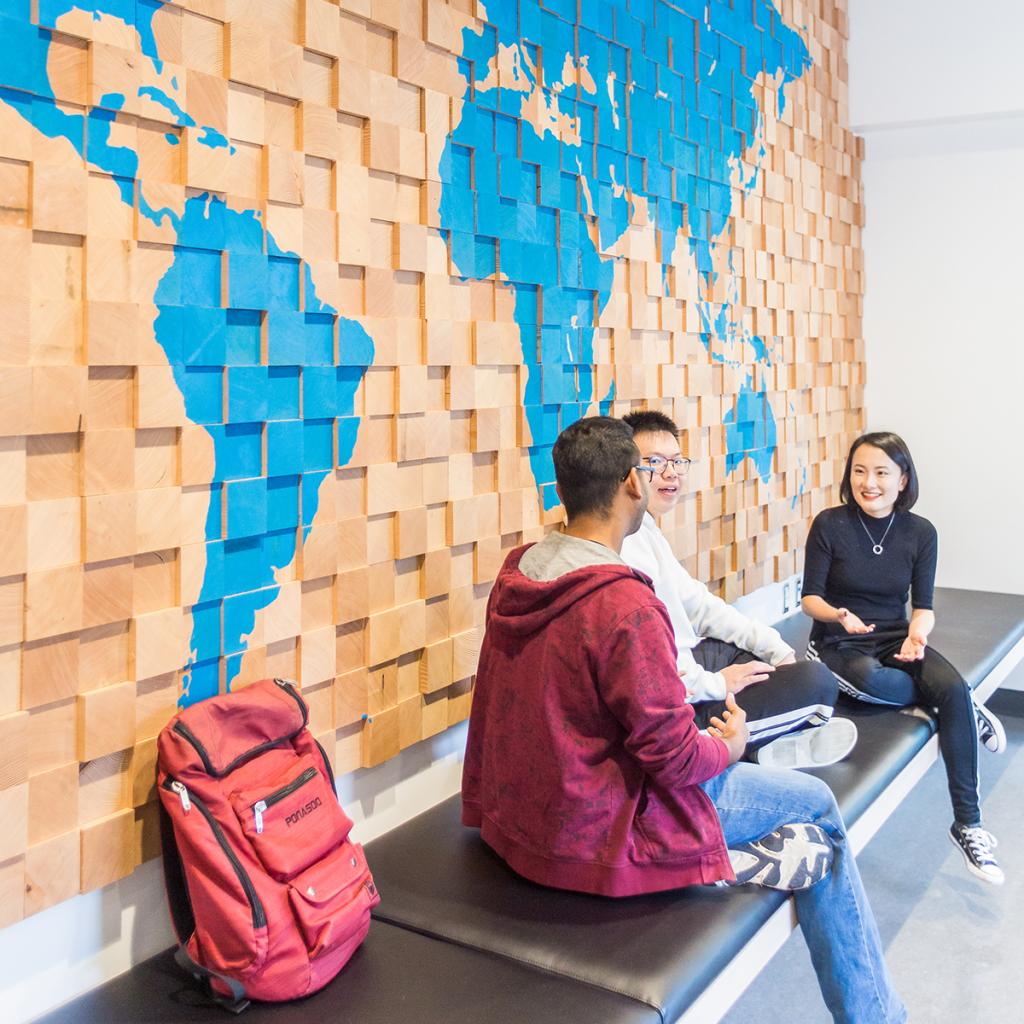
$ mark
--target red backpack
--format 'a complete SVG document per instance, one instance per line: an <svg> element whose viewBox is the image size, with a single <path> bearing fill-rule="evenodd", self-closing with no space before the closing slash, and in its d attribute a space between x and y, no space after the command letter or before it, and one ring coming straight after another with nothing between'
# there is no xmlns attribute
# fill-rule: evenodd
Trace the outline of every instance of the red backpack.
<svg viewBox="0 0 1024 1024"><path fill-rule="evenodd" d="M371 909L380 901L360 845L347 839L352 823L339 806L328 756L307 729L308 709L293 684L278 680L263 680L234 693L204 700L177 714L159 735L157 771L165 877L172 919L179 939L178 963L195 976L206 980L217 1002L239 1013L251 998L276 1002L310 994L333 979L367 935Z"/></svg>

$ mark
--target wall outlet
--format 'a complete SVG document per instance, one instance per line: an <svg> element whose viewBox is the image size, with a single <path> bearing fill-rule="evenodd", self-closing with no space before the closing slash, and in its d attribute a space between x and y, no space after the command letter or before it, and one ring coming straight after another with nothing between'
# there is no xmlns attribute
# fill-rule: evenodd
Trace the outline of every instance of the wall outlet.
<svg viewBox="0 0 1024 1024"><path fill-rule="evenodd" d="M802 588L802 577L798 576L794 576L782 582L782 593L783 615L787 615L796 610L799 606Z"/></svg>

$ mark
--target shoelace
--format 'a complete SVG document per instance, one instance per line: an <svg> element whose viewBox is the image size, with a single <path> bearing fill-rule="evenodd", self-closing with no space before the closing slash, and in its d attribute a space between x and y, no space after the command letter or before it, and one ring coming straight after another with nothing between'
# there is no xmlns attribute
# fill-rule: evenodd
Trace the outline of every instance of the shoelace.
<svg viewBox="0 0 1024 1024"><path fill-rule="evenodd" d="M980 827L968 827L961 830L962 835L974 857L980 862L986 862L995 863L995 858L991 851L995 843L994 837L986 830Z"/></svg>

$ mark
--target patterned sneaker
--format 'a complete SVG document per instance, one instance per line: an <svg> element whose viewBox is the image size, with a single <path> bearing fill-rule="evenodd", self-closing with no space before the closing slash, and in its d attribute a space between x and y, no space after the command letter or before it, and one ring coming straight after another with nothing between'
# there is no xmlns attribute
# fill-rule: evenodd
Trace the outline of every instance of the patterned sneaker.
<svg viewBox="0 0 1024 1024"><path fill-rule="evenodd" d="M765 766L792 769L821 767L835 763L845 758L856 744L857 728L853 721L842 718L832 718L822 726L804 729L782 736L758 749L753 753L757 763Z"/></svg>
<svg viewBox="0 0 1024 1024"><path fill-rule="evenodd" d="M972 698L976 717L979 742L988 750L994 753L1001 753L1006 749L1007 743L1004 727L998 718L988 709Z"/></svg>
<svg viewBox="0 0 1024 1024"><path fill-rule="evenodd" d="M758 840L729 850L729 858L737 879L731 885L754 884L782 891L802 891L818 883L830 872L833 854L833 847L826 833L818 826L800 823L783 826Z"/></svg>
<svg viewBox="0 0 1024 1024"><path fill-rule="evenodd" d="M969 827L954 823L951 827L949 833L951 840L964 855L968 870L976 876L992 884L999 885L1003 884L1005 876L992 851L996 844L995 838L986 830L979 826Z"/></svg>

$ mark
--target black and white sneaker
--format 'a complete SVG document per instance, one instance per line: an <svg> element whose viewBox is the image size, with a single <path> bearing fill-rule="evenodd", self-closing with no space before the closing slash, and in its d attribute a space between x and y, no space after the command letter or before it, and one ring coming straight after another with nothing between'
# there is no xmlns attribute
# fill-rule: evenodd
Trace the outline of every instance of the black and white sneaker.
<svg viewBox="0 0 1024 1024"><path fill-rule="evenodd" d="M988 750L994 753L1001 753L1006 749L1007 743L1004 727L998 718L987 708L972 698L976 717L979 742Z"/></svg>
<svg viewBox="0 0 1024 1024"><path fill-rule="evenodd" d="M951 826L949 834L952 841L963 854L969 871L978 877L994 885L1001 885L1005 880L1005 876L992 851L997 844L994 836L980 826L970 827L955 823Z"/></svg>
<svg viewBox="0 0 1024 1024"><path fill-rule="evenodd" d="M756 841L729 850L729 858L737 879L730 885L753 884L788 892L805 890L821 881L830 871L833 855L833 847L826 833L816 825L796 823L785 825Z"/></svg>

